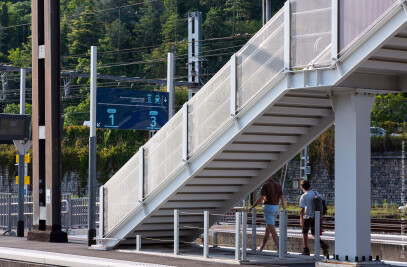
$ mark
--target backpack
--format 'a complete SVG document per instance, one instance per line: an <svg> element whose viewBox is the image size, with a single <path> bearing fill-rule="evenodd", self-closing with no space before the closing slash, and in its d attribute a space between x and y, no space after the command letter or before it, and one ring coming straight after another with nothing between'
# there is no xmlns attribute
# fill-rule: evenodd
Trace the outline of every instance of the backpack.
<svg viewBox="0 0 407 267"><path fill-rule="evenodd" d="M327 206L325 201L323 197L316 192L315 191L314 204L314 210L316 211L320 211L321 216L325 215L327 211Z"/></svg>

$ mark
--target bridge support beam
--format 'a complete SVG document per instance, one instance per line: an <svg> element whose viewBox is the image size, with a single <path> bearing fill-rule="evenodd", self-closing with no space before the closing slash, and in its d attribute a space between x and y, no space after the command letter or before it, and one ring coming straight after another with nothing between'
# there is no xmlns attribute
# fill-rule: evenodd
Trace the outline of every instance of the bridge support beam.
<svg viewBox="0 0 407 267"><path fill-rule="evenodd" d="M335 254L338 255L340 260L344 260L347 255L351 261L355 261L355 256L362 260L362 256L368 258L371 253L370 237L371 233L370 220L371 196L370 149L370 115L374 102L374 96L351 93L336 95L334 103L335 107Z"/></svg>

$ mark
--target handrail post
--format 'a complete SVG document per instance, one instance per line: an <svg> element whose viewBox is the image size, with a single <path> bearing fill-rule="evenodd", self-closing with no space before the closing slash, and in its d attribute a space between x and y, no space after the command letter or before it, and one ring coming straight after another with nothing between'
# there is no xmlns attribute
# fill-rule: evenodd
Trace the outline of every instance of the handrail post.
<svg viewBox="0 0 407 267"><path fill-rule="evenodd" d="M257 213L255 208L253 208L252 211L252 249L250 250L255 251L257 250L257 228L256 230L257 224L256 226L257 220Z"/></svg>
<svg viewBox="0 0 407 267"><path fill-rule="evenodd" d="M318 259L320 255L320 211L315 211L315 251L314 249L315 258Z"/></svg>
<svg viewBox="0 0 407 267"><path fill-rule="evenodd" d="M248 260L247 259L247 213L248 212L244 211L242 213L242 261Z"/></svg>
<svg viewBox="0 0 407 267"><path fill-rule="evenodd" d="M332 0L332 23L331 21L332 29L331 35L332 37L332 60L336 61L338 59L339 49L339 0Z"/></svg>
<svg viewBox="0 0 407 267"><path fill-rule="evenodd" d="M144 148L142 145L139 149L139 179L138 183L139 189L139 202L141 202L142 203L144 199L144 163Z"/></svg>
<svg viewBox="0 0 407 267"><path fill-rule="evenodd" d="M182 139L183 140L182 147L182 160L185 162L189 161L188 160L188 103L185 103L183 106L183 123L182 134L183 132Z"/></svg>
<svg viewBox="0 0 407 267"><path fill-rule="evenodd" d="M230 98L230 112L231 116L235 116L236 115L237 101L238 80L237 77L237 55L235 54L233 54L231 58L231 76Z"/></svg>
<svg viewBox="0 0 407 267"><path fill-rule="evenodd" d="M209 256L209 211L204 211L204 242L203 257L208 258Z"/></svg>
<svg viewBox="0 0 407 267"><path fill-rule="evenodd" d="M241 216L241 212L236 212L235 223L235 260L240 260L240 232Z"/></svg>
<svg viewBox="0 0 407 267"><path fill-rule="evenodd" d="M99 190L99 238L103 238L104 232L104 186L102 185Z"/></svg>
<svg viewBox="0 0 407 267"><path fill-rule="evenodd" d="M290 1L286 1L285 5L284 6L284 69L286 70L290 70L291 68L291 10Z"/></svg>
<svg viewBox="0 0 407 267"><path fill-rule="evenodd" d="M174 255L178 255L179 253L179 210L175 209L174 212Z"/></svg>

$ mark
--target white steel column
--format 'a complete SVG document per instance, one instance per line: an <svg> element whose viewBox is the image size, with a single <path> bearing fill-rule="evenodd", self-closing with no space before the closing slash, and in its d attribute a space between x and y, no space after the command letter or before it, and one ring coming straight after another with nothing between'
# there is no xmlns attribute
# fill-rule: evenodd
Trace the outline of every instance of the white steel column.
<svg viewBox="0 0 407 267"><path fill-rule="evenodd" d="M169 94L169 120L172 118L175 113L175 89L174 85L175 67L174 53L168 53L167 75L167 91Z"/></svg>
<svg viewBox="0 0 407 267"><path fill-rule="evenodd" d="M352 262L357 255L360 260L364 255L367 259L371 253L371 249L370 236L371 232L370 211L371 205L370 140L370 113L375 100L374 96L355 94L336 95L335 126L335 234L335 254L338 255L340 260L344 260L347 255Z"/></svg>
<svg viewBox="0 0 407 267"><path fill-rule="evenodd" d="M339 48L339 44L338 40L339 34L339 0L331 0L332 2L332 49L331 56L334 61L338 58Z"/></svg>
<svg viewBox="0 0 407 267"><path fill-rule="evenodd" d="M287 1L284 6L284 68L285 70L289 70L291 65L291 12L290 1Z"/></svg>
<svg viewBox="0 0 407 267"><path fill-rule="evenodd" d="M144 200L144 148L143 146L139 148L139 177L138 186L139 186L138 190L139 198L139 202L141 202L141 204Z"/></svg>
<svg viewBox="0 0 407 267"><path fill-rule="evenodd" d="M175 209L174 212L174 255L178 255L179 253L179 210Z"/></svg>
<svg viewBox="0 0 407 267"><path fill-rule="evenodd" d="M230 113L233 117L234 116L236 115L237 99L237 86L238 82L237 77L237 58L236 54L233 54L231 58L231 74L230 101Z"/></svg>

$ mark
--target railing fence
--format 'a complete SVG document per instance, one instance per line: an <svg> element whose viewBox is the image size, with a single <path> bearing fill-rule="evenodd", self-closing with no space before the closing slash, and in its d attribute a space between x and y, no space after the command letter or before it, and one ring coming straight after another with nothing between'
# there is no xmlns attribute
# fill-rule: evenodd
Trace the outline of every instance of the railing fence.
<svg viewBox="0 0 407 267"><path fill-rule="evenodd" d="M67 194L62 196L61 205L61 221L63 229L69 230L70 229L74 229L87 228L88 220L88 198L85 197L81 198L76 198L71 195ZM17 195L8 193L0 193L0 230L7 231L12 231L17 228L18 206L18 199ZM33 196L25 196L24 201L24 222L25 230L29 231L33 229ZM97 198L96 208L96 222L99 222L99 214L98 210L99 203Z"/></svg>

